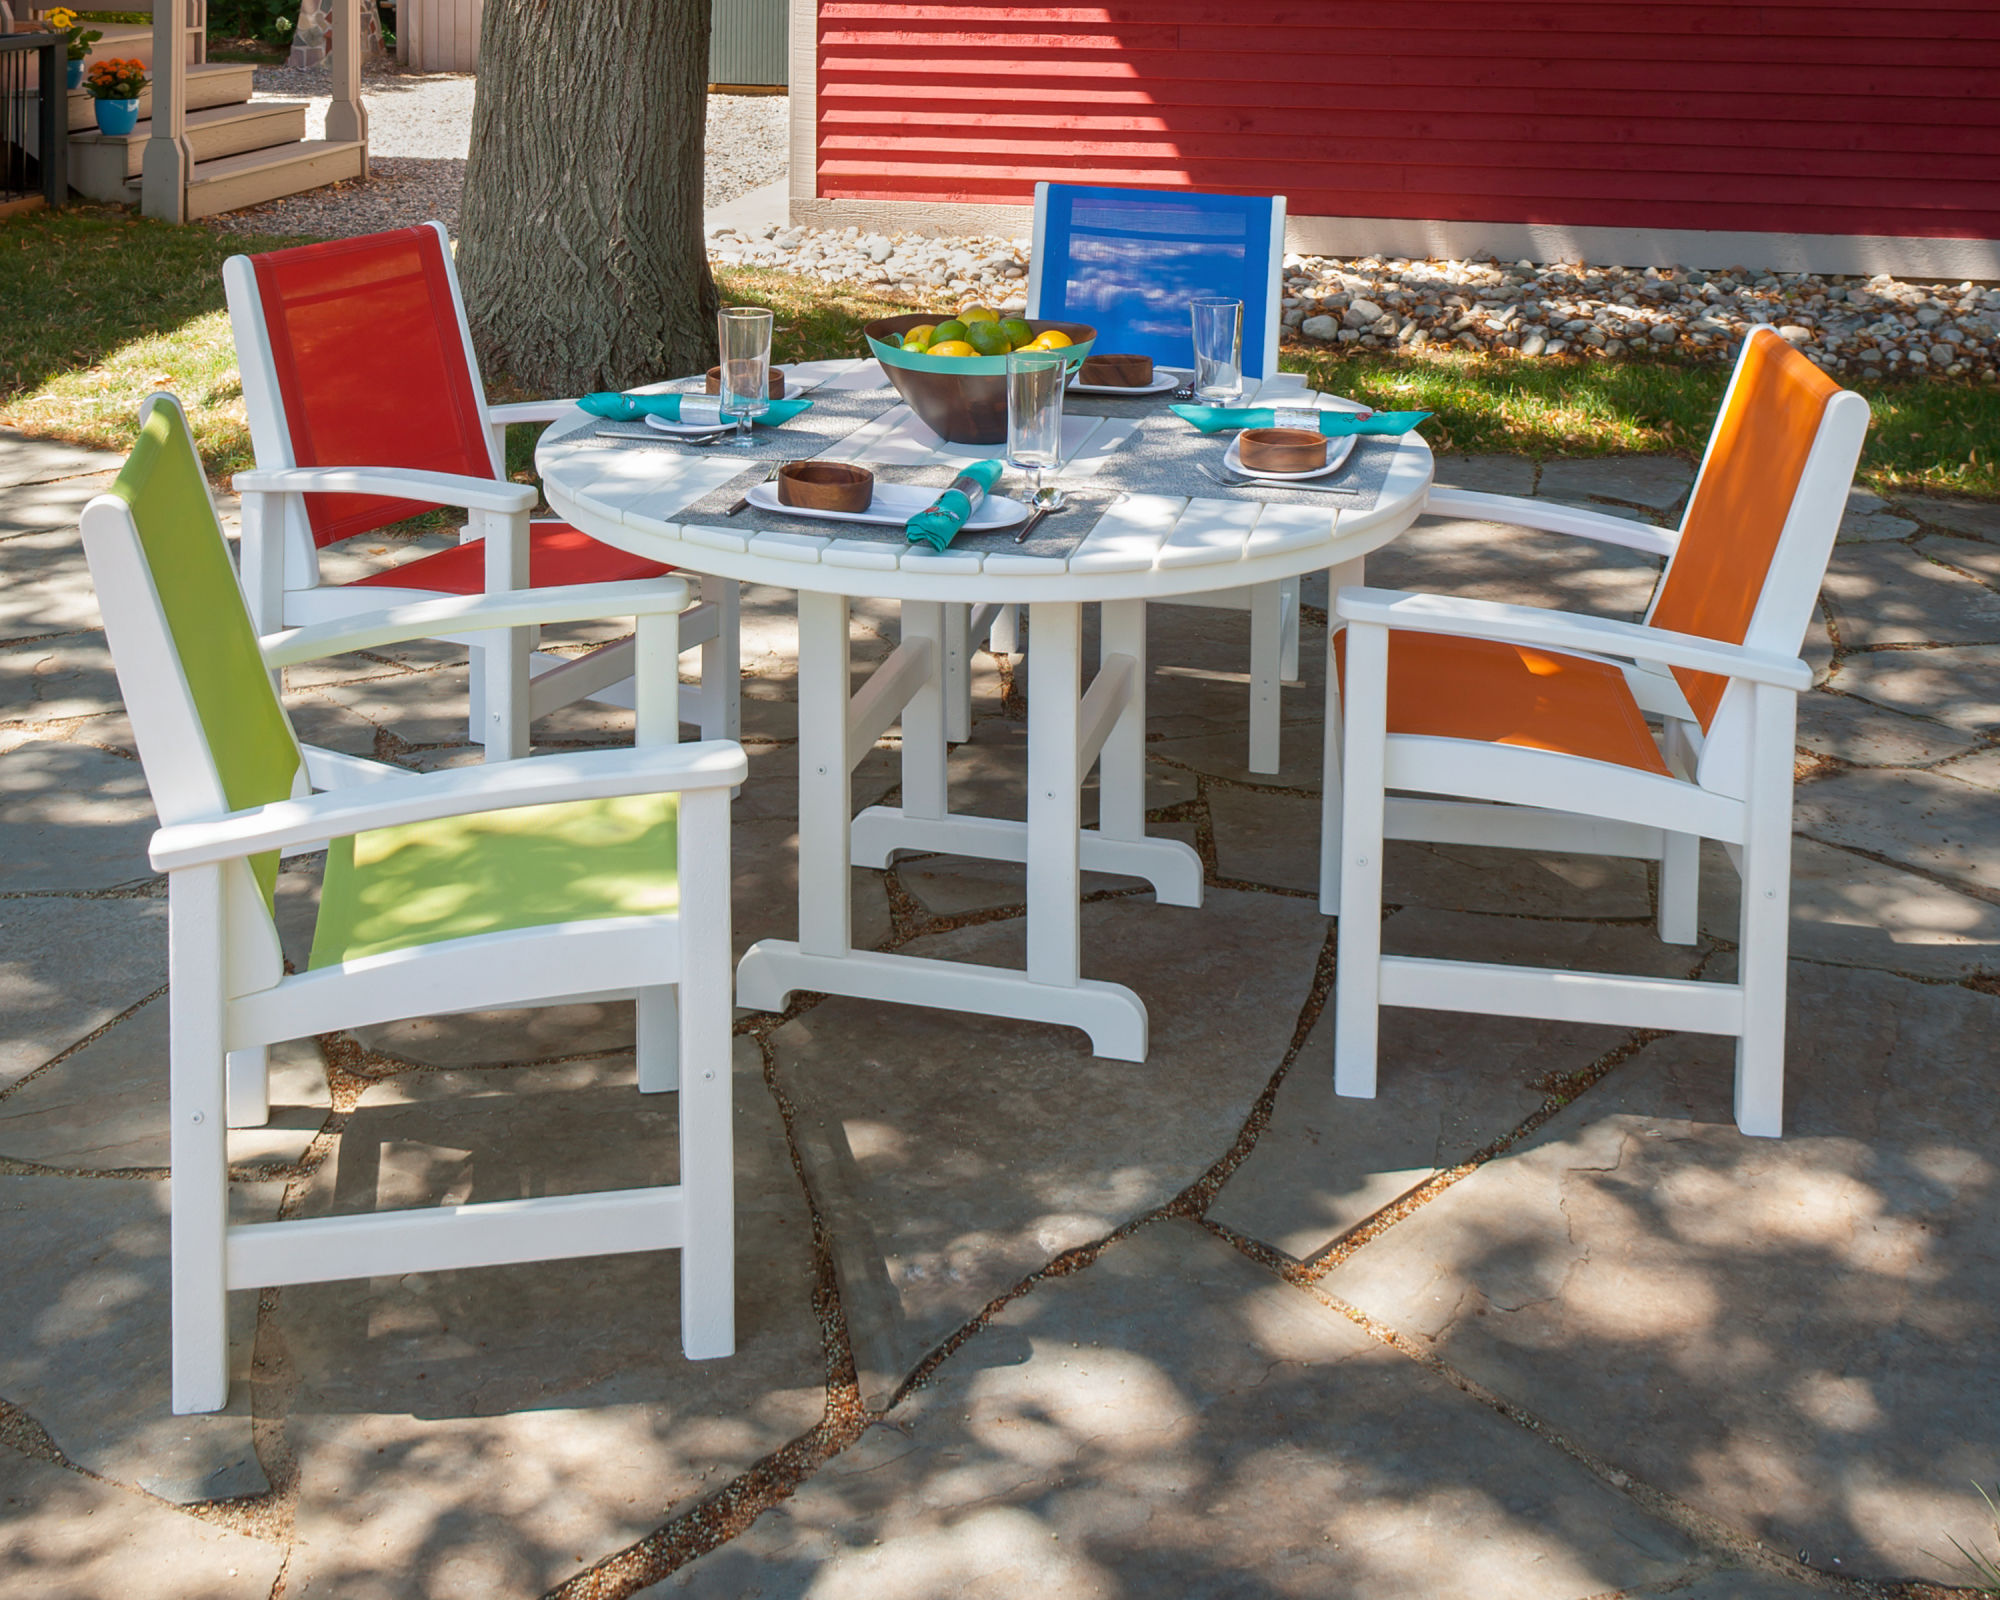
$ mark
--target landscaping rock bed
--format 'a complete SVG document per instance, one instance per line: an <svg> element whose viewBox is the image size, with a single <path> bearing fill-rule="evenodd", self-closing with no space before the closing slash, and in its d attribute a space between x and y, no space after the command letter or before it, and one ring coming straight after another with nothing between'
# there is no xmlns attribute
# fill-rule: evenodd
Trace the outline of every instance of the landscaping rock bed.
<svg viewBox="0 0 2000 1600"><path fill-rule="evenodd" d="M1648 349L1722 361L1752 325L1768 323L1829 371L1868 377L1923 373L2000 382L2000 288L1810 274L1444 261L1383 257L1341 259L1292 255L1285 258L1284 322L1292 335L1306 342L1387 350L1446 346L1526 357L1613 357ZM766 266L921 297L977 296L1001 310L1023 308L1030 250L1023 242L990 237L937 238L770 225L747 233L726 228L711 235L711 257L721 263Z"/></svg>

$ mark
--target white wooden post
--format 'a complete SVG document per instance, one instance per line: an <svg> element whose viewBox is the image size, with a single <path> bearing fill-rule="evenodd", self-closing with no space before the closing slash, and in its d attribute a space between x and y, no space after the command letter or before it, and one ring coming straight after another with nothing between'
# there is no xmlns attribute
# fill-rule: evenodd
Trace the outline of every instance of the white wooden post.
<svg viewBox="0 0 2000 1600"><path fill-rule="evenodd" d="M1323 852L1338 851L1343 861L1339 882L1334 1061L1336 1094L1364 1098L1374 1098L1381 980L1381 897L1385 810L1386 713L1389 631L1379 625L1347 627L1347 682L1340 708L1345 740L1341 761L1342 800L1338 838L1323 840Z"/></svg>
<svg viewBox="0 0 2000 1600"><path fill-rule="evenodd" d="M186 221L186 191L194 160L185 132L187 27L186 18L188 0L154 0L151 131L143 153L141 180L141 211L147 216L174 223Z"/></svg>
<svg viewBox="0 0 2000 1600"><path fill-rule="evenodd" d="M1326 644L1319 912L1326 917L1340 914L1341 855L1342 759L1341 682L1336 668L1335 641L1345 625L1333 611L1334 600L1341 588L1365 584L1365 558L1334 566L1328 573L1328 630Z"/></svg>
<svg viewBox="0 0 2000 1600"><path fill-rule="evenodd" d="M367 178L367 113L360 96L360 0L333 0L331 55L332 96L327 115L326 136L329 141L358 141L363 143L361 177Z"/></svg>
<svg viewBox="0 0 2000 1600"><path fill-rule="evenodd" d="M222 867L207 866L174 873L169 895L171 1244L172 1406L176 1414L219 1411L226 1405L229 1376L226 1311L227 1158L224 1017L225 920Z"/></svg>
<svg viewBox="0 0 2000 1600"><path fill-rule="evenodd" d="M806 955L846 957L851 949L850 825L852 796L847 746L851 670L850 603L846 596L802 591L798 597L799 855L799 947Z"/></svg>
<svg viewBox="0 0 2000 1600"><path fill-rule="evenodd" d="M1079 717L1081 609L1076 602L1039 602L1030 615L1035 640L1028 657L1030 718L1028 731L1027 974L1034 983L1076 987L1080 974L1078 721Z"/></svg>

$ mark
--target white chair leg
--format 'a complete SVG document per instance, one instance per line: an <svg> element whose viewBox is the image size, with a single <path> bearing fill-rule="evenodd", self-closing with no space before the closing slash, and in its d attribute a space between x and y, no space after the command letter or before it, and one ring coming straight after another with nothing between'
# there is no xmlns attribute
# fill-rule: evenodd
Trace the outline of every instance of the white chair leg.
<svg viewBox="0 0 2000 1600"><path fill-rule="evenodd" d="M227 1119L223 977L226 969L222 866L187 869L173 874L170 885L170 1081L172 1408L175 1414L219 1411L226 1405L229 1380L226 1313Z"/></svg>
<svg viewBox="0 0 2000 1600"><path fill-rule="evenodd" d="M1742 1031L1737 1043L1734 1106L1739 1131L1751 1136L1778 1137L1782 1131L1788 949L1793 755L1796 700L1788 691L1759 685L1753 693L1751 753L1745 810L1738 959L1742 1002Z"/></svg>
<svg viewBox="0 0 2000 1600"><path fill-rule="evenodd" d="M679 1087L680 1026L678 989L672 984L659 984L640 989L636 996L636 1057L638 1089L644 1094L674 1091Z"/></svg>
<svg viewBox="0 0 2000 1600"><path fill-rule="evenodd" d="M717 637L703 643L699 651L702 690L700 731L703 739L737 739L741 731L740 586L736 581L709 576L702 578L702 597L718 608Z"/></svg>
<svg viewBox="0 0 2000 1600"><path fill-rule="evenodd" d="M270 1114L268 1084L268 1047L259 1046L230 1052L227 1058L227 1126L231 1128L259 1127L268 1124Z"/></svg>
<svg viewBox="0 0 2000 1600"><path fill-rule="evenodd" d="M1250 587L1251 626L1249 736L1248 767L1253 773L1276 774L1280 767L1280 682L1282 675L1282 583L1273 581Z"/></svg>
<svg viewBox="0 0 2000 1600"><path fill-rule="evenodd" d="M1376 1090L1381 968L1381 892L1385 798L1387 629L1371 626L1349 628L1347 645L1348 689L1342 713L1345 721L1339 849L1341 860L1335 1003L1335 1090L1341 1096L1373 1098Z"/></svg>
<svg viewBox="0 0 2000 1600"><path fill-rule="evenodd" d="M1282 581L1282 603L1280 677L1287 685L1300 682L1301 619L1301 579L1294 577Z"/></svg>
<svg viewBox="0 0 2000 1600"><path fill-rule="evenodd" d="M727 863L728 795L712 790L686 792L681 801L681 964L679 1132L680 1180L685 1228L681 1253L681 1315L683 1352L691 1360L726 1357L735 1353L733 1163L730 894Z"/></svg>
<svg viewBox="0 0 2000 1600"><path fill-rule="evenodd" d="M1335 640L1345 626L1332 614L1332 598L1340 588L1360 585L1365 581L1364 562L1357 560L1329 570L1329 616L1326 642L1320 874L1319 910L1323 916L1336 916L1340 910L1341 858L1342 729L1340 680L1334 653Z"/></svg>
<svg viewBox="0 0 2000 1600"><path fill-rule="evenodd" d="M1663 836L1663 851L1659 866L1658 893L1658 930L1660 939L1668 944L1691 945L1697 942L1700 862L1700 839L1693 835L1669 833Z"/></svg>

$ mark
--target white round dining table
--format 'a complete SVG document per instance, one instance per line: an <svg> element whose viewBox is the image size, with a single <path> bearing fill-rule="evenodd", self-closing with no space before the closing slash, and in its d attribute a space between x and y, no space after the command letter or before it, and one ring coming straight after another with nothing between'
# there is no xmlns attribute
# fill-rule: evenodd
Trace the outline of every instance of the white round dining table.
<svg viewBox="0 0 2000 1600"><path fill-rule="evenodd" d="M1144 459L1123 463L1127 488L1061 555L1022 553L1004 545L943 550L846 536L835 522L758 529L694 507L755 466L720 446L697 450L627 449L558 421L535 457L552 510L601 542L697 574L792 589L798 596L799 938L757 940L737 967L738 1004L779 1011L793 991L812 991L1071 1026L1087 1032L1096 1055L1139 1062L1147 1055L1147 1007L1131 988L1083 976L1079 875L1084 869L1147 880L1163 904L1199 907L1203 889L1200 857L1183 841L1148 837L1145 824L1146 606L1149 601L1225 593L1322 570L1334 588L1362 582L1362 562L1421 514L1432 479L1432 452L1415 432L1402 436L1373 505L1361 510L1304 494L1281 503L1145 490ZM850 864L884 868L900 849L1026 864L1025 970L855 948L851 939ZM955 607L1028 609L1026 822L953 811L947 781L947 672L966 635L949 620ZM821 453L860 463L950 463L968 452L946 445L899 405ZM900 602L901 640L859 689L851 689L849 609L857 597ZM894 723L901 722L901 803L851 812L851 771ZM802 387L857 390L882 379L875 362L822 362L791 369ZM1102 606L1098 659L1085 683L1081 608ZM1099 823L1081 826L1080 789L1094 764L1099 768ZM1336 693L1329 687L1327 762L1337 762ZM1338 781L1327 782L1326 827L1337 832Z"/></svg>

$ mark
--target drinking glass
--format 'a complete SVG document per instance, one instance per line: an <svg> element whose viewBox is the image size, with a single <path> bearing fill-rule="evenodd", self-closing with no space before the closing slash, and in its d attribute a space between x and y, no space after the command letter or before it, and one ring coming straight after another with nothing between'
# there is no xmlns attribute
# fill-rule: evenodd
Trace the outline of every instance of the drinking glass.
<svg viewBox="0 0 2000 1600"><path fill-rule="evenodd" d="M1190 302L1196 367L1195 385L1197 398L1210 404L1223 404L1240 398L1243 388L1241 355L1243 304L1238 298L1200 297Z"/></svg>
<svg viewBox="0 0 2000 1600"><path fill-rule="evenodd" d="M1008 409L1007 459L1010 466L1029 472L1029 492L1023 497L1030 506L1059 508L1065 499L1061 490L1042 488L1042 471L1061 465L1063 403L1068 374L1068 362L1062 351L1017 351L1007 355L1007 387Z"/></svg>
<svg viewBox="0 0 2000 1600"><path fill-rule="evenodd" d="M724 418L735 422L736 432L729 445L748 449L754 443L750 434L751 420L769 410L768 380L774 316L768 308L728 307L718 312L718 337L720 361L720 409Z"/></svg>

